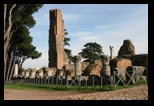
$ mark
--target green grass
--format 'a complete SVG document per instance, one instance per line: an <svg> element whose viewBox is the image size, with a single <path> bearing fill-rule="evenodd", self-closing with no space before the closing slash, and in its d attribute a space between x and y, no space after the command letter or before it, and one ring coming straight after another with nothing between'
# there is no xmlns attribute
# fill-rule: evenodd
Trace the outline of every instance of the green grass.
<svg viewBox="0 0 154 106"><path fill-rule="evenodd" d="M48 89L44 86L38 86L34 84L10 84L8 85L4 85L4 89L15 89L22 90L20 89L25 90L40 90L38 89L42 90L46 90Z"/></svg>
<svg viewBox="0 0 154 106"><path fill-rule="evenodd" d="M85 86L81 86L79 90L78 88L79 87L74 85L70 86L67 90L66 87L66 85L61 85L63 86L57 85L59 86L53 85L55 86L50 85L30 84L7 84L9 85L4 85L4 89L11 89L26 90L52 90L67 91L65 90L69 91L73 91L86 92L91 92L106 91L110 91L110 85L107 85L103 86L103 89L100 88L100 86L94 86L96 87L89 86L86 88ZM130 84L126 86L122 85L118 85L116 86L116 90L127 88L128 88L141 85L145 84L145 83L142 79L141 81L140 79L139 84L133 85L135 84Z"/></svg>
<svg viewBox="0 0 154 106"><path fill-rule="evenodd" d="M65 90L70 91L76 91L87 92L100 91L100 87L99 86L95 86L94 89L92 86L88 86L87 89L85 86L81 86L79 90L78 88L79 87L74 85L70 86L67 90L66 87L66 85L61 86L59 85L60 86L53 85L55 86L49 85L43 85L29 84L11 84L9 85L4 85L4 89L11 89L26 90L52 90L67 91ZM107 86L103 87L107 89Z"/></svg>

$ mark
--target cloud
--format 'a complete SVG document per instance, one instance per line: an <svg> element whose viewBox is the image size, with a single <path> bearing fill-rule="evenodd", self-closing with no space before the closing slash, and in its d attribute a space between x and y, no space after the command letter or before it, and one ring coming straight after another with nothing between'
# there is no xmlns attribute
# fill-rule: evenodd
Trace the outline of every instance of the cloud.
<svg viewBox="0 0 154 106"><path fill-rule="evenodd" d="M147 41L143 41L141 42L133 42L133 43L135 47L135 53L138 54L148 54L148 45Z"/></svg>
<svg viewBox="0 0 154 106"><path fill-rule="evenodd" d="M38 67L47 66L48 64L48 43L49 19L49 10L53 8L61 8L62 10L62 16L64 20L65 25L68 32L68 36L66 37L70 37L70 46L66 47L72 50L72 54L75 55L80 52L83 48L84 45L89 42L96 42L101 45L104 53L110 55L109 45L110 46L114 46L114 50L113 55L117 55L119 50L123 43L123 40L127 39L131 40L135 47L135 51L137 54L148 53L148 6L144 4L135 4L131 5L127 4L123 5L119 4L107 4L91 5L87 4L83 5L63 5L55 4L51 6L47 4L44 4L48 6L46 8L46 6L39 10L40 11L34 14L34 19L36 19L37 24L36 24L34 29L31 29L31 35L34 36L34 40L38 50L42 51L42 57L38 59L34 60L29 59L24 63L26 67ZM84 11L78 11L79 8ZM44 42L46 43L46 45L42 44L40 44ZM41 49L43 46L46 50Z"/></svg>
<svg viewBox="0 0 154 106"><path fill-rule="evenodd" d="M46 35L46 38L49 34L48 29L49 31L49 27L45 28L47 27L43 27L43 28L37 25L36 24L35 28L31 28L30 31L30 35L34 37L45 37Z"/></svg>
<svg viewBox="0 0 154 106"><path fill-rule="evenodd" d="M80 37L87 36L93 34L92 32L80 31L79 32L73 33L71 33L71 36L74 37Z"/></svg>
<svg viewBox="0 0 154 106"><path fill-rule="evenodd" d="M81 18L81 16L77 14L67 13L63 13L62 16L65 21L72 21L77 20Z"/></svg>
<svg viewBox="0 0 154 106"><path fill-rule="evenodd" d="M49 9L46 9L46 7L44 5L39 11L33 14L33 16L36 22L36 25L45 26L49 25Z"/></svg>
<svg viewBox="0 0 154 106"><path fill-rule="evenodd" d="M148 52L148 30L147 19L145 18L140 18L142 19L135 18L137 19L133 19L126 21L128 22L122 22L118 24L112 24L107 26L103 26L99 25L94 28L94 30L100 29L103 28L109 28L106 30L92 31L87 32L85 31L80 32L72 34L70 33L72 36L75 35L77 36L74 36L78 38L76 38L76 42L80 42L77 44L80 44L80 47L76 45L74 49L72 46L72 51L76 52L75 55L78 52L77 49L80 50L82 49L84 44L91 41L92 42L96 41L98 43L102 45L104 53L108 54L108 55L110 54L109 50L109 46L114 46L115 49L114 52L115 57L117 55L119 50L123 43L123 40L128 39L129 39L133 42L136 49L136 53L139 54L145 53ZM141 42L145 41L143 42L145 43L141 43ZM82 29L84 29L83 27ZM138 41L139 43L137 43Z"/></svg>
<svg viewBox="0 0 154 106"><path fill-rule="evenodd" d="M111 27L108 26L99 25L95 27L97 28L95 29L102 29L100 30L104 29L102 30L107 29Z"/></svg>
<svg viewBox="0 0 154 106"><path fill-rule="evenodd" d="M93 28L94 29L90 28L79 27L71 26L66 27L70 29L75 29L80 30L94 32L92 31L97 31L97 32L102 30L95 29Z"/></svg>
<svg viewBox="0 0 154 106"><path fill-rule="evenodd" d="M88 43L89 42L94 42L99 40L101 38L98 36L86 36L85 37L81 37L77 40L81 41L86 42Z"/></svg>
<svg viewBox="0 0 154 106"><path fill-rule="evenodd" d="M25 62L23 64L23 68L42 68L44 66L48 66L48 49L46 48L41 48L43 49L39 48L38 51L42 53L42 56L40 58L36 59L29 59L25 60Z"/></svg>

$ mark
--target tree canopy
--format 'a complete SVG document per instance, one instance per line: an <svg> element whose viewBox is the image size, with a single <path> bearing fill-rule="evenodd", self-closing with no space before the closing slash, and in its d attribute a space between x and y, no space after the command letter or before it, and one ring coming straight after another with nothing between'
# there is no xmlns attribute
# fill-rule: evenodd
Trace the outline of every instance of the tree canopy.
<svg viewBox="0 0 154 106"><path fill-rule="evenodd" d="M70 46L69 42L70 40L70 38L66 37L68 34L67 30L65 29L64 28L65 35L64 42L64 46L67 46L65 45Z"/></svg>
<svg viewBox="0 0 154 106"><path fill-rule="evenodd" d="M69 42L70 40L70 38L66 37L68 34L67 30L65 29L64 28L65 33L64 44L64 46L70 46ZM72 51L70 49L64 48L64 50L66 53L69 59L69 60L73 62L73 57L71 53Z"/></svg>
<svg viewBox="0 0 154 106"><path fill-rule="evenodd" d="M29 34L30 34L29 29L33 27L36 23L36 22L33 17L32 14L36 12L41 8L42 8L43 4L4 4L4 81L7 81L9 75L9 80L12 76L14 65L16 60L18 60L18 62L22 64L27 58L31 58L34 59L39 57L42 55L36 49L36 47L31 44L33 39ZM7 77L7 78L5 77L6 75Z"/></svg>
<svg viewBox="0 0 154 106"><path fill-rule="evenodd" d="M83 46L86 48L82 49L83 50L79 53L84 59L85 57L86 61L90 61L100 59L102 58L100 57L103 53L101 45L95 42L90 42L88 43L87 43Z"/></svg>

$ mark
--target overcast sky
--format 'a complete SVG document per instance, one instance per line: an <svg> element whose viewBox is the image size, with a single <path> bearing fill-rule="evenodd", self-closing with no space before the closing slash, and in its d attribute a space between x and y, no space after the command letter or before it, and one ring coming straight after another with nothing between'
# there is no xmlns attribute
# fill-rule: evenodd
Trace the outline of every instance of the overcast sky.
<svg viewBox="0 0 154 106"><path fill-rule="evenodd" d="M135 53L138 54L148 54L148 4L44 4L42 8L36 13L33 14L34 18L36 21L36 25L32 28L30 30L30 34L33 38L33 45L36 46L36 50L42 53L42 55L40 58L32 60L33 59L28 59L24 62L23 67L24 68L41 68L44 66L48 67L48 55L49 45L48 41L49 35L49 10L52 9L61 9L62 13L62 17L64 20L64 26L68 33L67 37L70 38L70 46L66 46L64 47L72 50L72 52L73 56L78 54L85 47L83 47L86 43L91 42L95 42L101 45L102 49L105 54L110 55L110 51L109 46L114 46L114 51L113 56L117 56L119 50L122 45L124 40L128 39L131 40L135 48Z"/></svg>

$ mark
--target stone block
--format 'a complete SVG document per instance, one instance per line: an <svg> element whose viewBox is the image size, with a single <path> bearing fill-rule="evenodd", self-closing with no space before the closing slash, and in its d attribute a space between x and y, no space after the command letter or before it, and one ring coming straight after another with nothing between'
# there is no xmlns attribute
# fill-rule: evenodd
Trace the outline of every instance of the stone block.
<svg viewBox="0 0 154 106"><path fill-rule="evenodd" d="M140 77L142 77L145 70L145 67L143 66L129 66L126 70L126 71L129 75L128 77L127 73L126 76L127 83L130 79L130 77L129 77L130 75L132 79L131 82L131 83L136 84Z"/></svg>

